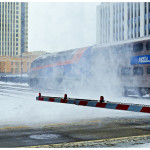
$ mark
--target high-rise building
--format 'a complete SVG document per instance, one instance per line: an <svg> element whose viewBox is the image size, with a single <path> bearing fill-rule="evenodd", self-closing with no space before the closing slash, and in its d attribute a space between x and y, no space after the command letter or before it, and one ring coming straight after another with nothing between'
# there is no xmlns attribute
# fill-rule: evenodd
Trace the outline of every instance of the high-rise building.
<svg viewBox="0 0 150 150"><path fill-rule="evenodd" d="M28 51L28 3L26 2L0 2L0 56L21 56L22 54L23 53Z"/></svg>
<svg viewBox="0 0 150 150"><path fill-rule="evenodd" d="M97 44L112 43L120 41L137 39L138 38L150 36L150 3L148 2L118 2L112 3L108 2L106 3L101 3L97 8Z"/></svg>

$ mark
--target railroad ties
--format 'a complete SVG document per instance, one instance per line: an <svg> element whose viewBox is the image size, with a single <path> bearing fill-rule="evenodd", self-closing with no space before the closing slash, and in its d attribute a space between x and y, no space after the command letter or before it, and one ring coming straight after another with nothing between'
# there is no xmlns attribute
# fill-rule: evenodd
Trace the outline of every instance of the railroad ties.
<svg viewBox="0 0 150 150"><path fill-rule="evenodd" d="M150 106L148 105L132 104L124 103L120 103L108 101L104 100L104 97L102 96L101 95L100 100L94 100L84 99L68 98L66 93L63 98L61 97L56 97L42 96L40 92L38 97L36 97L36 100L42 101L53 102L69 104L73 104L77 105L93 107L102 108L110 109L123 110L137 112L150 113Z"/></svg>

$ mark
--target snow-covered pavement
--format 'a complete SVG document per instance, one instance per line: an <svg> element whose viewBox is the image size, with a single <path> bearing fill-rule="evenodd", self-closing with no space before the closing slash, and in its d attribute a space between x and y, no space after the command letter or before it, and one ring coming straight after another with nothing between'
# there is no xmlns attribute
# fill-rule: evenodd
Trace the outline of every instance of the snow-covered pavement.
<svg viewBox="0 0 150 150"><path fill-rule="evenodd" d="M59 96L63 97L64 92L66 91L59 91L55 92L51 91L43 91L35 89L30 88L27 84L20 84L6 83L0 82L0 115L1 113L0 120L0 127L13 126L26 125L31 126L35 126L47 124L63 123L68 122L73 122L87 120L96 120L94 119L100 120L105 118L109 118L113 119L114 118L149 118L150 114L126 111L114 110L99 108L79 106L68 104L64 104L54 103L48 102L36 101L36 96L38 96L38 92L42 92L42 95L53 96ZM104 95L105 99L106 100L115 102L132 103L139 104L150 105L150 99L136 98L114 97L109 97L108 95ZM142 145L137 145L137 147L150 147L150 145L148 144L140 144ZM83 95L79 98L92 98L92 96L86 95L88 94ZM67 97L71 97L75 95L76 94L71 94ZM93 99L98 99L100 98L95 96Z"/></svg>
<svg viewBox="0 0 150 150"><path fill-rule="evenodd" d="M150 114L142 113L131 112L116 110L105 109L99 108L86 107L73 105L46 102L36 101L36 96L38 96L38 90L31 89L27 84L21 85L17 84L5 83L0 82L0 103L1 107L0 106L1 121L0 126L20 124L27 125L43 124L48 123L55 123L66 122L83 120L92 119L110 118L127 117L133 118L140 117L149 117ZM116 102L133 103L150 105L150 100L148 99L125 98L122 97L110 98L106 96L105 95L106 99L107 100ZM62 91L57 93L52 94L51 92L42 92L43 95L54 96L62 96L63 98L63 93ZM88 98L87 94L85 98ZM83 94L82 99L84 96Z"/></svg>

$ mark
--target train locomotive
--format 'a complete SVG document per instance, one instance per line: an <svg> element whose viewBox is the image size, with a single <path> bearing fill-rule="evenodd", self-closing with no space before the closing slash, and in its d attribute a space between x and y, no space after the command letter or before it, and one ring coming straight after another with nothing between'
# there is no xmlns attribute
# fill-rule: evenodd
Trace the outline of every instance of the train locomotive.
<svg viewBox="0 0 150 150"><path fill-rule="evenodd" d="M119 88L123 94L123 95L127 96L131 94L136 93L141 96L149 94L150 88L150 38L143 38L132 41L133 42L124 41L119 44L107 44L102 46L100 45L96 45L80 48L48 54L43 55L39 57L32 62L29 74L29 86L48 87L52 87L57 90L59 87L64 88L66 87L73 90L78 89L88 88L90 90L97 90L99 93L101 86L106 91L112 91Z"/></svg>
<svg viewBox="0 0 150 150"><path fill-rule="evenodd" d="M83 48L75 49L72 50L60 52L56 53L48 54L41 56L34 61L33 62L31 65L31 70L29 74L29 85L32 86L37 86L52 87L56 86L57 88L65 82L65 86L70 86L72 85L71 81L79 81L84 75L84 78L88 78L89 72L90 63L90 59L89 59L92 47L87 47Z"/></svg>

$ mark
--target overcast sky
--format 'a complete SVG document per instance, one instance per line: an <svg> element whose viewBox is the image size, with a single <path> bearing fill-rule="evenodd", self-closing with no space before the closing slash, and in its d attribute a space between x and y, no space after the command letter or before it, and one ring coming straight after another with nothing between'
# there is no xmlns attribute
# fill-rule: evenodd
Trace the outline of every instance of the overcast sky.
<svg viewBox="0 0 150 150"><path fill-rule="evenodd" d="M55 52L65 50L82 47L92 45L96 43L96 6L100 4L101 3L87 2L89 3L81 2L61 2L56 3L52 2L33 2L29 3L29 13L28 11L29 19L28 21L29 27L28 31L29 51L36 51L38 50L50 52Z"/></svg>

